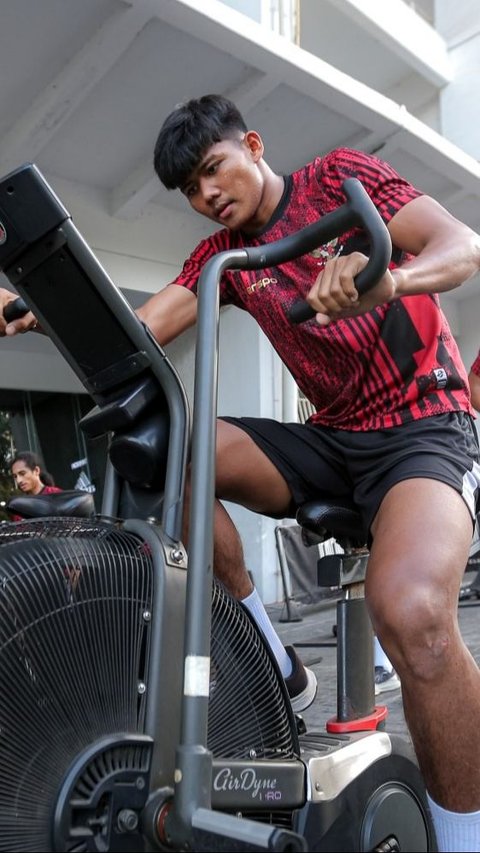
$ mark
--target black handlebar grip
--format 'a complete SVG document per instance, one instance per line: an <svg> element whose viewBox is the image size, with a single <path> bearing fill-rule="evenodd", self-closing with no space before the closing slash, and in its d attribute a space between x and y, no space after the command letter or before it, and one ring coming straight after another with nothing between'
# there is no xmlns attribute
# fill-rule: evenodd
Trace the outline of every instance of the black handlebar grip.
<svg viewBox="0 0 480 853"><path fill-rule="evenodd" d="M317 316L315 311L306 300L299 300L291 306L288 312L288 317L291 322L295 324L300 324Z"/></svg>
<svg viewBox="0 0 480 853"><path fill-rule="evenodd" d="M3 314L4 318L8 323L25 316L30 310L22 298L18 298L13 300L6 305L3 310Z"/></svg>

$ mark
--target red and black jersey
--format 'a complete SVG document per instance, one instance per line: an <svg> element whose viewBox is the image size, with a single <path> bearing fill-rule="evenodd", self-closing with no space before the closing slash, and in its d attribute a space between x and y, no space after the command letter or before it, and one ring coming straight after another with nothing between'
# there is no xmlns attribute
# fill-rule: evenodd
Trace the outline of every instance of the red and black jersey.
<svg viewBox="0 0 480 853"><path fill-rule="evenodd" d="M470 406L466 370L436 294L405 296L355 318L341 319L320 328L314 319L297 326L288 320L288 311L299 298L304 298L329 257L359 251L369 255L368 237L362 229L356 228L297 260L260 271L226 271L221 281L221 302L243 308L255 318L290 371L299 387L317 409L310 422L347 430L374 430L393 426L439 413L461 410L474 414ZM386 223L407 203L421 194L389 165L375 157L343 148L316 159L285 179L285 189L280 203L266 227L254 236L222 229L201 242L186 262L175 282L195 292L200 271L207 260L219 251L269 243L293 233L346 202L341 185L348 176L360 180ZM391 268L400 264L409 257L394 245Z"/></svg>

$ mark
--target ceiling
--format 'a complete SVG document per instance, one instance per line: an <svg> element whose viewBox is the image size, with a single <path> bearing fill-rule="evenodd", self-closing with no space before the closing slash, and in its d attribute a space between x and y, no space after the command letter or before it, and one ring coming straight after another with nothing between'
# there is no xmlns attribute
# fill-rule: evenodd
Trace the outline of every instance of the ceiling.
<svg viewBox="0 0 480 853"><path fill-rule="evenodd" d="M1 21L0 38L0 176L28 161L36 163L62 198L66 187L71 195L87 195L105 220L118 227L123 251L140 254L129 237L143 228L146 236L141 255L150 260L176 264L212 226L189 212L181 195L164 191L152 170L152 151L161 122L179 101L209 92L221 92L235 99L250 126L260 130L266 144L267 160L274 169L286 173L336 145L348 145L384 155L402 173L475 227L480 229L480 167L416 119L394 101L371 88L381 55L381 87L385 92L415 74L406 61L384 49L371 35L356 40L354 26L337 57L344 70L364 69L364 82L356 80L279 36L267 40L261 26L216 0L85 0L0 0ZM331 63L335 58L335 41L345 22L333 3L322 0L324 51ZM99 234L94 244L101 248L103 238Z"/></svg>

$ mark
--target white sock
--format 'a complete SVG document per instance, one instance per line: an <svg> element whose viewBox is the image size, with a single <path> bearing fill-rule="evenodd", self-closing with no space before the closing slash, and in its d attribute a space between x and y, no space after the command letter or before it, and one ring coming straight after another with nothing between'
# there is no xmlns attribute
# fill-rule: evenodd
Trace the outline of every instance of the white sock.
<svg viewBox="0 0 480 853"><path fill-rule="evenodd" d="M393 668L391 663L389 659L383 649L376 635L375 634L374 641L374 667L382 667L388 671L391 672Z"/></svg>
<svg viewBox="0 0 480 853"><path fill-rule="evenodd" d="M266 639L277 661L284 678L288 678L291 674L292 670L292 663L269 618L264 606L256 589L245 598L241 602L248 610Z"/></svg>
<svg viewBox="0 0 480 853"><path fill-rule="evenodd" d="M469 813L458 813L448 811L435 803L427 793L427 798L431 812L437 838L438 852L443 853L477 853L480 849L480 811Z"/></svg>

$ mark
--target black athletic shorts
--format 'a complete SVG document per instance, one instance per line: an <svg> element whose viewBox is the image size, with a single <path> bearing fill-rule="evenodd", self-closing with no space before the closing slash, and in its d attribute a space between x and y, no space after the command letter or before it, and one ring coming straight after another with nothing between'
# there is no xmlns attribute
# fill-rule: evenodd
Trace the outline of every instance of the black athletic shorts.
<svg viewBox="0 0 480 853"><path fill-rule="evenodd" d="M288 513L292 518L301 504L325 495L332 497L348 497L354 501L362 515L366 530L368 532L383 498L392 486L403 480L413 478L428 478L438 480L451 486L462 495L474 520L477 512L480 492L480 471L478 438L471 416L462 412L454 412L416 420L402 426L367 432L346 431L308 424L290 423L285 424L269 419L225 417L221 418L246 431L273 463L289 485L292 496L292 504Z"/></svg>

